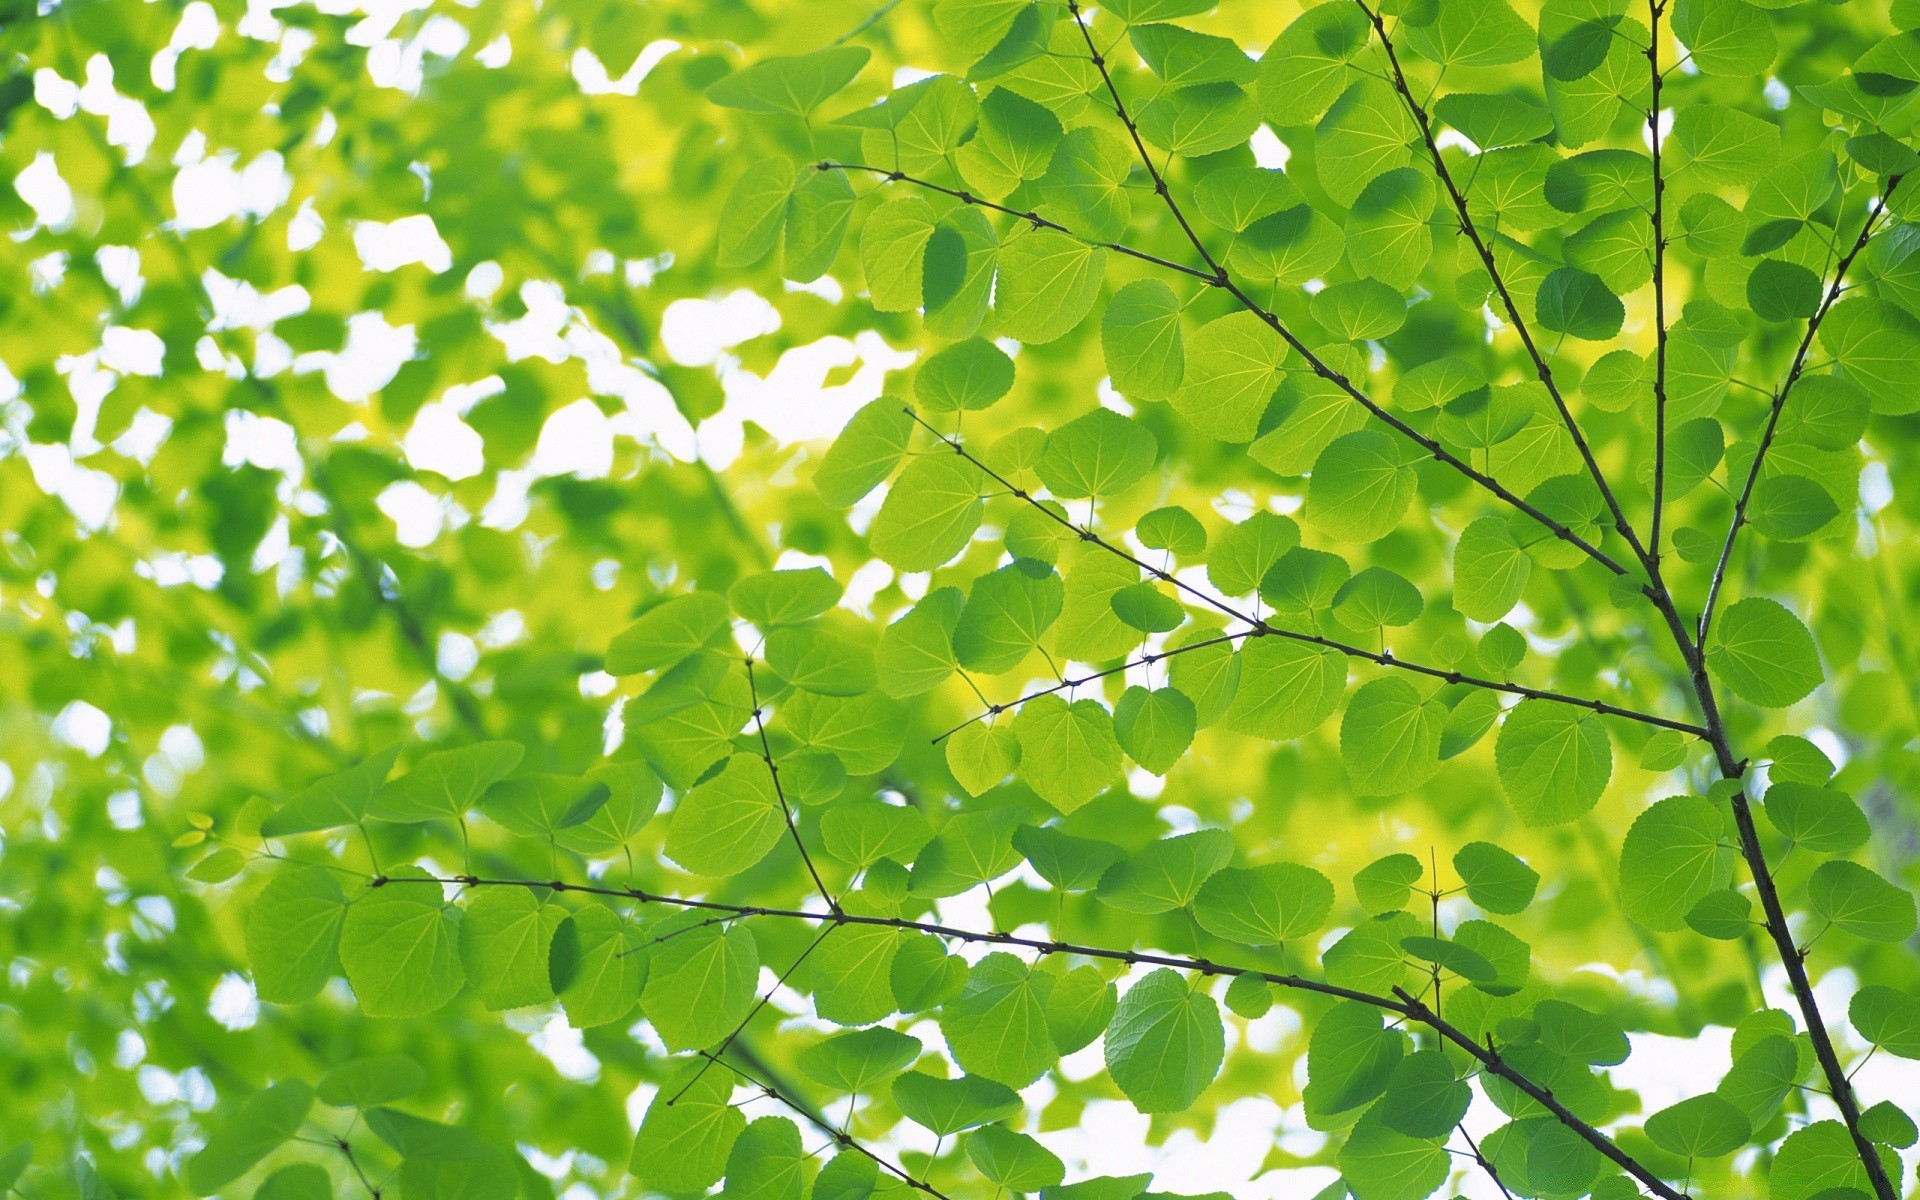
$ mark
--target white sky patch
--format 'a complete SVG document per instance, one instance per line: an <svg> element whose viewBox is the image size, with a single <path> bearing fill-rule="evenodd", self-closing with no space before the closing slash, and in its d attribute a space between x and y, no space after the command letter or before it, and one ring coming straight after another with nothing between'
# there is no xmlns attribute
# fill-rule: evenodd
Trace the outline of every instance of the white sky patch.
<svg viewBox="0 0 1920 1200"><path fill-rule="evenodd" d="M543 425L530 466L534 474L544 476L569 474L588 479L604 478L612 471L614 424L591 399L581 398L552 413Z"/></svg>
<svg viewBox="0 0 1920 1200"><path fill-rule="evenodd" d="M403 449L410 466L417 470L437 472L453 482L479 474L484 467L484 442L480 435L461 420L461 410L457 404L444 399L423 406L416 415L403 443Z"/></svg>
<svg viewBox="0 0 1920 1200"><path fill-rule="evenodd" d="M446 514L442 501L418 482L401 481L390 485L376 498L377 508L395 523L397 540L403 545L413 548L428 546L437 538L445 524Z"/></svg>
<svg viewBox="0 0 1920 1200"><path fill-rule="evenodd" d="M242 1030L252 1028L258 1020L259 1005L253 984L243 976L229 971L221 979L211 994L207 1008L209 1015L227 1030Z"/></svg>
<svg viewBox="0 0 1920 1200"><path fill-rule="evenodd" d="M217 43L222 28L214 8L204 0L193 0L183 11L179 22L164 49L153 57L150 66L150 78L157 89L169 92L176 87L178 60L186 50L211 50Z"/></svg>
<svg viewBox="0 0 1920 1200"><path fill-rule="evenodd" d="M660 336L669 356L678 364L686 366L704 366L716 363L722 351L753 338L777 332L781 325L779 313L767 300L750 290L740 289L718 300L684 298L670 303L662 315Z"/></svg>
<svg viewBox="0 0 1920 1200"><path fill-rule="evenodd" d="M164 343L158 335L148 330L110 325L102 332L101 349L101 362L106 366L122 373L157 378L162 372Z"/></svg>
<svg viewBox="0 0 1920 1200"><path fill-rule="evenodd" d="M51 730L55 738L91 758L96 758L108 748L112 733L112 721L104 711L83 700L75 700L68 703L54 719Z"/></svg>
<svg viewBox="0 0 1920 1200"><path fill-rule="evenodd" d="M416 214L390 222L366 221L355 222L352 227L355 248L363 264L370 270L388 272L419 263L436 275L452 267L452 250L439 233L430 215Z"/></svg>
<svg viewBox="0 0 1920 1200"><path fill-rule="evenodd" d="M739 367L725 371L721 377L726 399L723 409L700 426L701 457L718 469L731 464L742 448L746 421L760 426L782 444L834 437L858 409L881 395L887 373L903 369L914 361L914 352L893 350L876 331L863 331L851 341L834 335L784 352L765 379ZM826 385L828 374L857 364L852 377L841 384Z"/></svg>
<svg viewBox="0 0 1920 1200"><path fill-rule="evenodd" d="M77 465L69 447L57 444L34 444L26 447L25 453L36 484L44 493L61 499L84 529L96 531L109 523L118 494L118 485L111 475Z"/></svg>
<svg viewBox="0 0 1920 1200"><path fill-rule="evenodd" d="M1293 151L1269 127L1263 124L1252 135L1249 145L1257 166L1267 169L1285 169Z"/></svg>
<svg viewBox="0 0 1920 1200"><path fill-rule="evenodd" d="M37 223L51 229L60 229L70 223L74 214L74 198L71 188L61 176L53 155L46 151L39 151L29 165L14 177L14 188L23 201L34 211Z"/></svg>
<svg viewBox="0 0 1920 1200"><path fill-rule="evenodd" d="M296 363L296 370L310 370L317 366L324 370L327 386L338 398L352 402L363 402L390 382L403 364L414 356L418 344L413 325L391 326L381 312L359 312L349 317L346 343L340 352L317 352L302 356Z"/></svg>
<svg viewBox="0 0 1920 1200"><path fill-rule="evenodd" d="M124 150L124 161L130 165L144 159L156 136L155 124L144 105L132 98L121 94L114 88L114 71L110 60L103 54L95 54L87 61L84 80L77 97L80 109L92 115L106 117L106 141Z"/></svg>
<svg viewBox="0 0 1920 1200"><path fill-rule="evenodd" d="M572 76L584 94L636 96L642 83L650 72L669 55L681 48L681 43L670 39L660 39L647 44L619 78L612 78L605 64L586 47L577 48L570 62Z"/></svg>
<svg viewBox="0 0 1920 1200"><path fill-rule="evenodd" d="M528 1038L531 1047L548 1059L562 1076L579 1081L592 1081L598 1077L601 1062L585 1048L582 1032L571 1027L562 1015L550 1016L542 1028Z"/></svg>

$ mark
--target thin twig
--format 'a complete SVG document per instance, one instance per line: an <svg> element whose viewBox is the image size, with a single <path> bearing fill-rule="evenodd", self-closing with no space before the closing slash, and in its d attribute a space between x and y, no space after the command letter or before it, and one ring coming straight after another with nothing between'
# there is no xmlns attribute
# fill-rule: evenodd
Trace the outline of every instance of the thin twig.
<svg viewBox="0 0 1920 1200"><path fill-rule="evenodd" d="M1310 644L1382 666L1408 671L1453 684L1463 684L1531 699L1541 699L1702 737L1710 732L1705 727L1621 707L1602 701L1468 675L1464 673L1398 658L1388 649L1376 651L1314 634L1281 628L1189 584L1165 570L1148 563L1097 534L1091 527L1077 526L971 454L962 443L945 435L908 409L913 419L956 453L1014 495L1076 535L1079 540L1107 551L1152 576L1190 595L1210 607L1251 627L1242 636L1269 636ZM1099 676L1092 675L1062 682L1055 692Z"/></svg>
<svg viewBox="0 0 1920 1200"><path fill-rule="evenodd" d="M791 806L787 800L765 728L764 713L758 696L752 659L750 655L744 660L752 707L752 715L761 746L761 756L770 776L787 828L803 862L819 894L831 909L839 909L838 901L830 894L800 836Z"/></svg>
<svg viewBox="0 0 1920 1200"><path fill-rule="evenodd" d="M1504 308L1588 471L1614 520L1615 528L1645 565L1646 554L1551 373L1552 369L1535 341L1510 292L1489 247L1471 217L1468 203L1445 164L1426 109L1414 97L1381 13L1362 0L1355 0L1379 37L1393 76L1393 84L1417 125L1436 174L1456 210L1461 232L1469 238L1501 299Z"/></svg>
<svg viewBox="0 0 1920 1200"><path fill-rule="evenodd" d="M1617 1146L1606 1135L1567 1109L1550 1091L1507 1062L1497 1049L1476 1042L1461 1029L1439 1017L1423 1002L1402 992L1384 996L1297 975L1224 965L1205 959L1077 944L997 932L988 933L902 917L737 905L718 901L654 894L639 888L577 884L559 880L529 880L467 876L408 876L370 879L368 887L419 884L512 887L632 900L687 909L730 913L740 917L767 917L842 925L890 928L975 944L1022 948L1043 955L1071 954L1134 965L1162 966L1207 977L1251 976L1277 986L1338 999L1357 1001L1424 1025L1474 1058L1487 1071L1504 1079L1536 1101L1600 1152L1665 1200L1686 1200Z"/></svg>
<svg viewBox="0 0 1920 1200"><path fill-rule="evenodd" d="M924 1180L909 1174L902 1168L854 1139L846 1132L835 1128L809 1107L793 1099L775 1087L738 1066L722 1060L711 1052L701 1051L701 1055L711 1063L719 1063L747 1083L802 1117L837 1145L862 1155L912 1188L940 1200L951 1199Z"/></svg>
<svg viewBox="0 0 1920 1200"><path fill-rule="evenodd" d="M1838 262L1822 302L1810 318L1785 380L1774 396L1757 450L1750 466L1716 565L1698 623L1695 646L1703 651L1737 536L1745 522L1748 508L1766 456L1774 440L1779 420L1792 388L1802 375L1809 350L1825 317L1842 292L1842 283L1847 271L1868 242L1879 217L1888 210L1891 196L1903 177L1891 175L1880 193L1878 206L1870 210L1853 245Z"/></svg>
<svg viewBox="0 0 1920 1200"><path fill-rule="evenodd" d="M1666 389L1666 367L1668 336L1664 302L1664 251L1666 246L1663 209L1664 180L1661 164L1660 100L1663 81L1658 58L1659 23L1664 7L1664 0L1648 0L1650 36L1646 53L1650 67L1651 97L1647 121L1651 151L1652 197L1651 215L1652 235L1652 281L1655 301L1656 335L1654 396L1656 409L1655 454L1651 520L1647 554L1656 566L1660 557L1666 469L1667 400Z"/></svg>

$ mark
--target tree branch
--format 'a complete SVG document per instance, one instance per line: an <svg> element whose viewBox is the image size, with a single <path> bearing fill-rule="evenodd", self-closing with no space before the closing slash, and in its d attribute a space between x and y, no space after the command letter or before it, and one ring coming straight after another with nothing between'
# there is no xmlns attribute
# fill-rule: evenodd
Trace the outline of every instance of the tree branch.
<svg viewBox="0 0 1920 1200"><path fill-rule="evenodd" d="M1546 700L1706 738L1709 732L1705 727L1649 714L1599 701L1471 675L1398 658L1390 650L1374 651L1318 635L1278 627L1177 578L1172 573L1147 563L1097 534L1091 527L1080 527L1039 501L974 456L961 443L940 432L908 408L908 414L944 444L1011 493L1074 534L1080 541L1099 547L1158 579L1192 596L1213 609L1251 627L1232 637L1269 636L1310 644L1385 667L1409 671L1452 684L1463 684L1531 699ZM1121 667L1069 681L1042 694L1046 694L1125 669Z"/></svg>
<svg viewBox="0 0 1920 1200"><path fill-rule="evenodd" d="M1880 193L1878 207L1870 210L1854 243L1839 261L1821 303L1809 320L1792 362L1788 376L1773 398L1760 441L1735 506L1735 511L1713 574L1699 620L1695 642L1696 650L1703 652L1713 616L1738 533L1746 521L1746 514L1765 459L1776 433L1779 420L1792 388L1803 372L1807 355L1823 320L1840 295L1845 274L1869 240L1880 216L1887 211L1891 196L1903 177L1891 175Z"/></svg>
<svg viewBox="0 0 1920 1200"><path fill-rule="evenodd" d="M1663 80L1658 57L1659 20L1664 8L1664 0L1648 0L1650 38L1647 50L1651 81L1651 97L1647 123L1651 152L1652 174L1652 261L1656 322L1656 337L1654 394L1656 413L1654 473L1651 522L1647 554L1656 568L1660 557L1666 463L1666 365L1668 338L1664 301L1664 254L1665 246L1663 196L1665 187L1661 163L1660 103Z"/></svg>
<svg viewBox="0 0 1920 1200"><path fill-rule="evenodd" d="M1614 520L1615 527L1644 566L1647 557L1556 382L1544 356L1538 348L1498 268L1491 249L1482 238L1470 214L1467 201L1446 166L1425 108L1414 98L1381 14L1362 0L1355 0L1379 37L1393 75L1393 85L1416 122L1438 178L1448 194L1458 217L1460 229L1470 240L1484 266L1523 345Z"/></svg>
<svg viewBox="0 0 1920 1200"><path fill-rule="evenodd" d="M1212 283L1214 277L1205 272L1120 243L1089 238L1062 224L1044 217L1034 210L1022 211L991 201L965 190L955 189L895 170L865 164L823 161L813 164L818 171L867 172L883 177L887 182L902 182L1029 223L1034 229L1047 229L1062 233L1086 244L1110 250Z"/></svg>
<svg viewBox="0 0 1920 1200"><path fill-rule="evenodd" d="M830 909L837 910L840 905L827 889L799 834L791 806L786 798L776 762L766 732L763 710L758 696L752 659L749 655L744 661L752 708L752 716L761 747L761 754L780 804L785 824L817 891Z"/></svg>
<svg viewBox="0 0 1920 1200"><path fill-rule="evenodd" d="M742 1068L719 1058L714 1052L699 1051L703 1058L723 1066L749 1085L758 1089L766 1096L777 1101L804 1119L840 1147L862 1155L912 1188L940 1200L951 1199L922 1179L912 1176L899 1166L852 1138L848 1133L835 1129L812 1108L790 1097L773 1084Z"/></svg>
<svg viewBox="0 0 1920 1200"><path fill-rule="evenodd" d="M1545 1088L1506 1061L1496 1048L1478 1042L1456 1026L1438 1016L1424 1002L1396 988L1394 996L1383 996L1301 976L1219 964L1206 959L1037 939L1006 933L987 933L900 917L750 906L649 893L639 888L575 884L564 881L487 878L468 875L447 877L413 876L375 877L367 883L371 887L417 884L512 887L633 900L646 904L729 913L739 917L770 917L832 924L892 928L975 944L1022 948L1042 955L1071 954L1134 965L1160 966L1207 977L1251 976L1278 987L1344 1000L1356 1001L1423 1025L1476 1060L1485 1071L1508 1081L1542 1106L1601 1153L1664 1200L1686 1200L1683 1196L1613 1143L1605 1134L1570 1111Z"/></svg>
<svg viewBox="0 0 1920 1200"><path fill-rule="evenodd" d="M1209 274L1201 274L1211 285L1227 291L1242 307L1256 315L1304 359L1319 378L1333 383L1380 421L1419 446L1435 460L1445 464L1552 531L1557 537L1575 546L1615 574L1626 575L1626 568L1599 548L1524 500L1486 473L1480 471L1373 400L1343 373L1333 370L1284 325L1275 313L1255 301L1231 276L1201 240L1179 206L1159 168L1155 166L1118 91L1105 60L1094 43L1077 0L1068 0L1069 10L1085 41L1092 61L1102 77L1117 116L1129 132L1140 159L1159 195L1195 250L1208 267ZM1196 275L1190 268L1177 268Z"/></svg>

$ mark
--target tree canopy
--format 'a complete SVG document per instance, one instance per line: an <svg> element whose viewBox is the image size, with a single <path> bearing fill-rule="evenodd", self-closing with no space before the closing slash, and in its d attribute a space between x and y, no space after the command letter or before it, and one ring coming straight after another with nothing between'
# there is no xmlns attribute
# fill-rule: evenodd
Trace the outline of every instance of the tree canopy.
<svg viewBox="0 0 1920 1200"><path fill-rule="evenodd" d="M364 0L9 0L0 11L0 645L0 1194L474 1200L705 1195L735 1200L1541 1197L1897 1200L1918 1188L1920 666L1914 659L1920 472L1920 4L1912 0L1287 0Z"/></svg>

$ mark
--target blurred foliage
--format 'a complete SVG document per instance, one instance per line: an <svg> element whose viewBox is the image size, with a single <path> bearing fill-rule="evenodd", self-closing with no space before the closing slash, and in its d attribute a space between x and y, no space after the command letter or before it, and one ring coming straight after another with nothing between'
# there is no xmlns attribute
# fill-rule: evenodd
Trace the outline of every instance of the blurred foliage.
<svg viewBox="0 0 1920 1200"><path fill-rule="evenodd" d="M75 0L0 7L0 631L0 1183L26 1196L496 1197L681 1195L858 1200L877 1191L1131 1200L1258 1146L1234 1196L1767 1196L1780 1200L1909 1195L1920 1038L1912 548L1920 300L1913 167L1920 4L1434 0L1291 2L972 0L430 0L376 5ZM1175 1180L1119 1172L1162 1151L1187 1157Z"/></svg>

